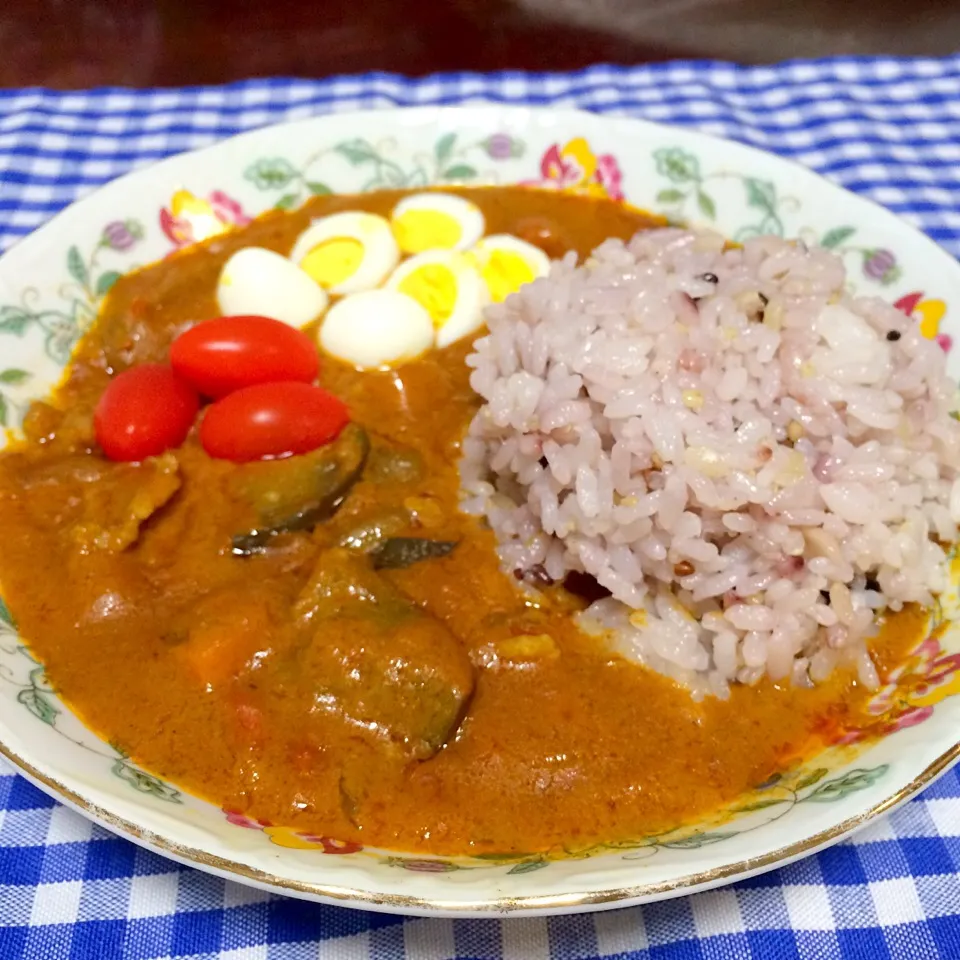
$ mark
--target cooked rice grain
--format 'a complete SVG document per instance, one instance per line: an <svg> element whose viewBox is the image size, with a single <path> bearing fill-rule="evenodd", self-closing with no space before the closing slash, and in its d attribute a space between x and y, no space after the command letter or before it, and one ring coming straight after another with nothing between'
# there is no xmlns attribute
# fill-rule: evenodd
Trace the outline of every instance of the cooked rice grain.
<svg viewBox="0 0 960 960"><path fill-rule="evenodd" d="M728 250L717 234L666 229L639 233L631 242L607 241L579 268L570 254L550 272L487 312L489 330L470 356L472 386L485 401L464 440L463 509L486 517L498 538L502 566L520 577L534 568L559 581L569 571L587 572L612 593L581 615L581 628L604 638L619 652L687 684L698 694L725 696L730 682L755 683L764 675L805 685L821 681L839 664L853 665L865 684L879 680L867 648L878 608L930 603L945 586L945 544L955 541L960 513L960 425L950 416L956 399L940 347L921 336L916 324L881 299L846 296L844 263L829 251L766 236Z"/></svg>

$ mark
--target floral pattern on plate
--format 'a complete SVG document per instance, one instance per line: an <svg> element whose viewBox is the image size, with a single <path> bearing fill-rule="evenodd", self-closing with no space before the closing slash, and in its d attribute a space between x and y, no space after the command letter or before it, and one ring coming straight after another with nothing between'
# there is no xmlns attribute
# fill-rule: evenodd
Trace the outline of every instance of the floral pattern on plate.
<svg viewBox="0 0 960 960"><path fill-rule="evenodd" d="M155 775L142 770L129 760L127 753L116 745L92 744L83 739L72 736L57 725L63 710L55 690L46 676L45 668L19 640L15 621L5 603L0 599L0 681L17 688L16 701L39 721L76 746L108 763L110 772L115 777L124 781L137 792L150 795L159 800L177 804L182 802L181 792Z"/></svg>
<svg viewBox="0 0 960 960"><path fill-rule="evenodd" d="M431 152L419 152L408 158L399 155L396 142L392 137L376 142L360 137L342 141L317 151L299 165L282 156L260 157L244 169L243 177L264 192L283 191L273 205L275 209L288 210L300 205L311 196L333 193L327 179L338 161L365 172L360 192L382 189L412 188L460 183L489 182L496 179L494 172L480 170L474 157L483 154L495 162L520 159L526 151L524 140L507 133L495 133L479 140L468 139L454 132L448 132L435 139Z"/></svg>
<svg viewBox="0 0 960 960"><path fill-rule="evenodd" d="M251 223L251 218L243 210L239 203L222 190L213 190L207 199L200 199L185 188L176 192L171 199L169 208L160 209L159 222L162 231L177 249L198 242L208 240L233 228Z"/></svg>
<svg viewBox="0 0 960 960"><path fill-rule="evenodd" d="M276 845L287 848L302 850L317 850L329 855L347 855L360 852L364 849L360 843L341 841L325 836L319 836L305 832L297 831L292 828L275 826L268 821L256 820L236 811L224 810L227 822L242 828L262 831Z"/></svg>
<svg viewBox="0 0 960 960"><path fill-rule="evenodd" d="M562 146L556 143L551 145L543 154L540 160L540 178L524 181L528 185L617 200L624 200L622 185L623 177L619 164L612 154L595 154L584 137L575 137Z"/></svg>
<svg viewBox="0 0 960 960"><path fill-rule="evenodd" d="M894 306L909 316L917 320L920 325L920 331L923 336L929 339L935 339L945 352L950 352L954 340L949 334L940 332L941 322L947 313L947 306L943 300L935 298L926 298L923 292L912 292L902 297L895 302Z"/></svg>

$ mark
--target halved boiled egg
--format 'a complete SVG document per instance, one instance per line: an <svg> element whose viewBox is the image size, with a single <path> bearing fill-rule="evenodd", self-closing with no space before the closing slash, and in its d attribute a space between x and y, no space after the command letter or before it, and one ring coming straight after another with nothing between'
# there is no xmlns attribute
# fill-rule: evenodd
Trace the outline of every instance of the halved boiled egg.
<svg viewBox="0 0 960 960"><path fill-rule="evenodd" d="M421 305L428 313L435 331L435 346L442 348L480 328L483 323L483 309L489 301L489 294L479 272L467 256L456 251L432 250L413 256L405 261L395 270L386 283L386 288L406 295Z"/></svg>
<svg viewBox="0 0 960 960"><path fill-rule="evenodd" d="M401 250L409 254L415 254L430 250L465 250L477 242L485 231L485 220L482 212L477 205L459 196L436 192L427 192L406 197L397 204L391 215L393 231Z"/></svg>
<svg viewBox="0 0 960 960"><path fill-rule="evenodd" d="M389 223L384 217L365 212L346 211L315 220L298 238L289 257L318 284L333 294L344 295L372 289L378 286L396 266L400 258L398 247Z"/></svg>
<svg viewBox="0 0 960 960"><path fill-rule="evenodd" d="M414 359L432 347L434 339L434 328L428 311L412 298L394 290L376 289L346 296L331 307L319 329L317 342L325 352L360 369L376 369L395 365Z"/></svg>
<svg viewBox="0 0 960 960"><path fill-rule="evenodd" d="M320 317L328 306L328 295L306 273L285 257L269 249L257 247L247 247L239 250L229 258L222 269L217 283L216 296L220 311L227 316L252 314L269 317L298 328Z"/></svg>
<svg viewBox="0 0 960 960"><path fill-rule="evenodd" d="M500 303L510 294L519 290L521 286L547 274L550 268L550 259L539 247L508 234L494 234L480 240L469 253L486 284L493 302Z"/></svg>

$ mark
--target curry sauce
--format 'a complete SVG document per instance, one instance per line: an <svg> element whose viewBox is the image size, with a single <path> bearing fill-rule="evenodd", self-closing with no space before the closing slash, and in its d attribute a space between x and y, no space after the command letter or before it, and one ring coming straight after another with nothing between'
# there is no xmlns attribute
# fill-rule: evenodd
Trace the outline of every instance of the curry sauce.
<svg viewBox="0 0 960 960"><path fill-rule="evenodd" d="M324 359L319 382L347 402L353 421L323 465L350 490L313 529L284 531L264 544L242 539L256 522L251 505L258 489L297 490L296 460L241 466L207 457L193 432L180 449L144 464L111 464L96 450L91 413L110 376L136 363L165 360L173 336L197 321L218 315L214 294L219 269L234 250L252 244L287 252L312 217L352 208L387 214L401 194L385 192L355 197L316 197L296 213L270 213L247 226L118 280L55 398L33 405L24 422L26 440L0 455L0 580L5 598L58 691L86 723L145 768L223 808L309 833L398 850L443 854L534 852L658 833L710 812L822 747L830 732L856 725L869 693L844 674L811 691L765 683L698 702L673 681L608 654L575 628L571 616L585 601L557 585L527 594L498 565L492 533L457 511L459 442L479 402L469 388L465 341L388 372L360 372ZM583 256L607 237L626 238L654 221L612 201L514 188L459 190L482 208L490 232L510 232L539 244L553 257L571 249ZM908 611L873 641L880 663L890 665L918 634L922 618ZM440 545L421 557L384 553L384 544L413 540Z"/></svg>

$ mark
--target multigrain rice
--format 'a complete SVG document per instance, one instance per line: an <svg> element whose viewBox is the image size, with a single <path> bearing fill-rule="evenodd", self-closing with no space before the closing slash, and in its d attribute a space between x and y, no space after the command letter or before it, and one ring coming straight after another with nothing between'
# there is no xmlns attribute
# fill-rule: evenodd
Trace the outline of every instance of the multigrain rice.
<svg viewBox="0 0 960 960"><path fill-rule="evenodd" d="M956 400L940 347L922 337L915 323L881 299L846 296L844 263L834 253L763 236L731 250L716 233L664 229L639 233L630 243L608 240L579 268L571 254L543 277L487 311L488 331L469 358L472 387L485 401L464 439L462 467L463 509L486 517L497 536L502 564L519 578L560 580L571 571L586 572L611 593L581 614L580 626L629 657L689 685L696 694L727 695L729 682L755 683L765 675L807 685L823 680L839 665L852 666L868 686L879 681L867 646L879 611L912 602L929 605L946 584L945 546L955 541L960 513L960 425L950 415Z"/></svg>

